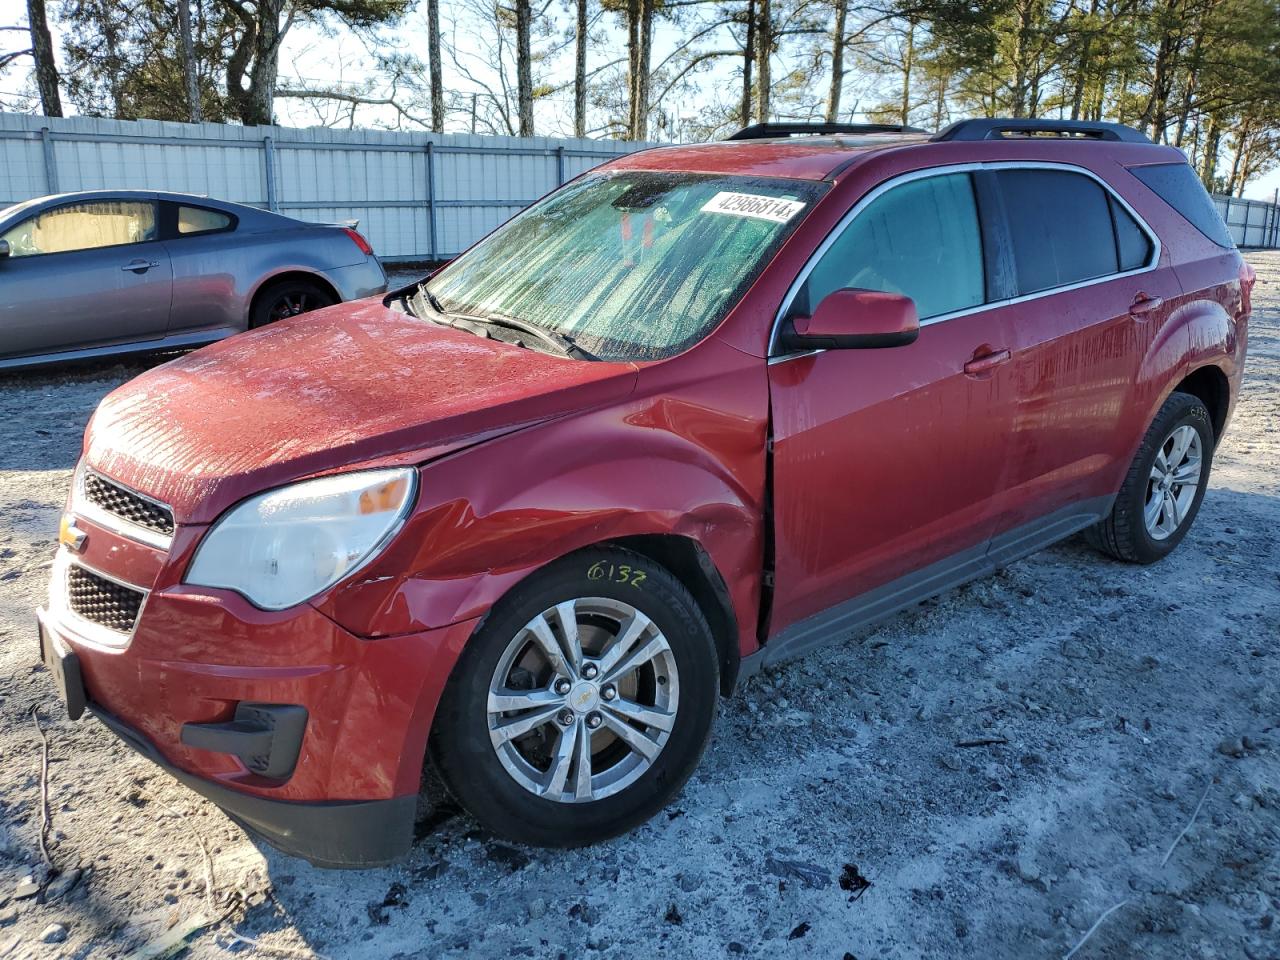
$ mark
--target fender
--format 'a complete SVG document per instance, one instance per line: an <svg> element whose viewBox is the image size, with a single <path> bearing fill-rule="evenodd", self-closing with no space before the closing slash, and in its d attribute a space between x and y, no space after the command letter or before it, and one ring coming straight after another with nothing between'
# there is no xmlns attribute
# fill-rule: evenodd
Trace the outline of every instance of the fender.
<svg viewBox="0 0 1280 960"><path fill-rule="evenodd" d="M1239 361L1244 345L1241 333L1226 306L1217 299L1198 298L1180 303L1174 310L1147 352L1137 378L1137 384L1159 384L1158 388L1145 396L1147 400L1136 436L1130 438L1128 459L1124 461L1126 469L1155 415L1176 387L1197 369L1216 365L1226 376L1231 384L1230 397L1233 404L1239 386Z"/></svg>
<svg viewBox="0 0 1280 960"><path fill-rule="evenodd" d="M431 629L483 616L512 587L547 564L587 546L636 535L677 535L694 541L710 559L727 587L738 625L740 653L755 651L763 559L764 488L767 391L764 363L713 339L680 357L641 368L636 392L617 404L538 425L467 448L421 467L419 503L389 549L356 579L315 600L318 609L361 636L388 636Z"/></svg>

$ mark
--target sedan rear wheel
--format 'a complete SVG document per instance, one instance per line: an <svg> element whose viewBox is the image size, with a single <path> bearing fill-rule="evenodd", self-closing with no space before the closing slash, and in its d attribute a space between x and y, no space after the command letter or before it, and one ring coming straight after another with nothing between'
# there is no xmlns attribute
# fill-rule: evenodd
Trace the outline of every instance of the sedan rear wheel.
<svg viewBox="0 0 1280 960"><path fill-rule="evenodd" d="M617 835L649 819L679 790L698 763L713 723L719 694L718 659L714 638L702 612L686 587L662 566L644 556L619 548L593 548L568 556L532 576L499 602L460 656L437 712L431 736L431 755L443 780L460 803L488 829L516 841L545 846L579 846Z"/></svg>
<svg viewBox="0 0 1280 960"><path fill-rule="evenodd" d="M330 306L337 302L331 292L317 283L305 280L286 280L266 286L255 298L249 325L254 328L324 307Z"/></svg>

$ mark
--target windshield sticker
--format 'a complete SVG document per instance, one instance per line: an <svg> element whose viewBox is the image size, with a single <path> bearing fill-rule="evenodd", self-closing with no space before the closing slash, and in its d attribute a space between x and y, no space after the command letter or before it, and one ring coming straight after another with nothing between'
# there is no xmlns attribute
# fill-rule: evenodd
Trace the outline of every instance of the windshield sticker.
<svg viewBox="0 0 1280 960"><path fill-rule="evenodd" d="M719 192L701 208L701 212L712 212L767 220L778 223L786 223L807 205L803 202L761 195L730 192Z"/></svg>

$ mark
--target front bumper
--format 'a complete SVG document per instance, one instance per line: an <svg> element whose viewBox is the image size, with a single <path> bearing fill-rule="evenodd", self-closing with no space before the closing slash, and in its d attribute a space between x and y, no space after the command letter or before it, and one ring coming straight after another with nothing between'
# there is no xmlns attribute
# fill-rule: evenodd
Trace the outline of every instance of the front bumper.
<svg viewBox="0 0 1280 960"><path fill-rule="evenodd" d="M355 636L307 604L281 612L264 612L231 592L199 590L145 575L122 554L124 543L91 526L85 553L59 556L49 609L39 610L40 630L50 646L73 656L73 671L53 673L72 714L76 713L71 686L83 686L83 703L121 738L280 850L325 866L371 866L387 862L408 850L430 726L448 675L474 626L474 620L412 634L370 639ZM124 579L151 585L132 633L110 644L55 601L60 565L79 561L104 568L110 560ZM305 725L282 764L256 763L229 742L208 734L210 729L236 727L246 711L260 705L291 705L304 709Z"/></svg>
<svg viewBox="0 0 1280 960"><path fill-rule="evenodd" d="M169 764L151 742L106 711L91 704L90 711L129 746L146 757L189 788L217 805L250 833L286 854L300 857L321 868L365 868L385 865L406 854L412 845L417 794L381 800L338 802L289 802L248 795L188 773Z"/></svg>

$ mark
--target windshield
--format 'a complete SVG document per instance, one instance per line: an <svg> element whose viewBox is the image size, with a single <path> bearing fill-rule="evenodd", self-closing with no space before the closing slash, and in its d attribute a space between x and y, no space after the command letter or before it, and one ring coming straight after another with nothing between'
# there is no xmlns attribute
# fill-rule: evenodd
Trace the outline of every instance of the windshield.
<svg viewBox="0 0 1280 960"><path fill-rule="evenodd" d="M598 358L649 360L674 355L707 335L735 304L827 185L776 179L659 172L626 172L589 176L568 185L504 225L434 277L427 288L445 312L479 317L506 316L567 336Z"/></svg>

